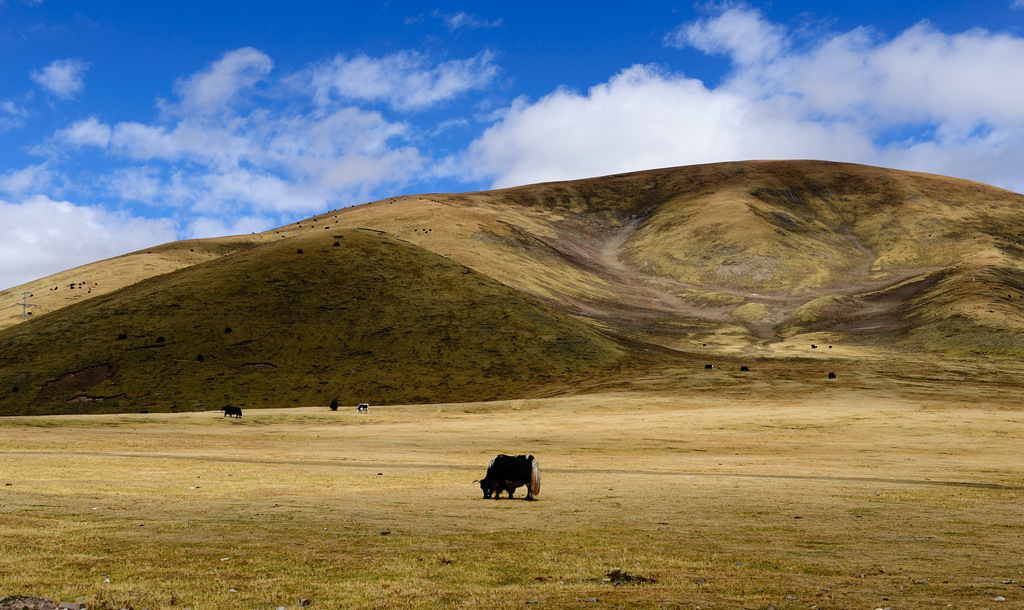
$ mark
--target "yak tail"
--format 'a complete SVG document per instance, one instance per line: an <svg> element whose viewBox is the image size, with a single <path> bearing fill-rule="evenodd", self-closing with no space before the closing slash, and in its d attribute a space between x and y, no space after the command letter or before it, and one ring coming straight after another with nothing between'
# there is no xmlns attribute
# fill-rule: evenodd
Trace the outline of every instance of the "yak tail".
<svg viewBox="0 0 1024 610"><path fill-rule="evenodd" d="M540 481L539 462L532 456L530 456L531 466L531 476L529 486L531 494L536 496L540 491Z"/></svg>

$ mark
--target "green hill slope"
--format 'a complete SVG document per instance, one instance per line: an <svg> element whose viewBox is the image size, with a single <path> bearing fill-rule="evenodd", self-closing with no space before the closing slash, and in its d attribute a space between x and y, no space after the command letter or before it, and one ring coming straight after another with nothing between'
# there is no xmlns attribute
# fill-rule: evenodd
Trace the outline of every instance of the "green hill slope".
<svg viewBox="0 0 1024 610"><path fill-rule="evenodd" d="M248 407L326 404L336 397L342 404L459 401L535 395L564 390L573 381L621 367L629 350L605 335L454 262L387 235L364 229L309 233L269 243L140 283L2 331L0 402L4 414L217 409L226 404Z"/></svg>

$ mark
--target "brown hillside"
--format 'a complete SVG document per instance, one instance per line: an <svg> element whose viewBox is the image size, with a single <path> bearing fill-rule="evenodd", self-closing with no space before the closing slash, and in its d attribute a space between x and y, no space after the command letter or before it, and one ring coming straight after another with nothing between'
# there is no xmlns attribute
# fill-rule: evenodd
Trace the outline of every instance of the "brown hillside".
<svg viewBox="0 0 1024 610"><path fill-rule="evenodd" d="M396 319L405 331L385 337L372 333L333 348L342 362L368 351L390 355L357 368L366 383L346 396L361 400L371 387L409 367L418 368L419 383L402 382L377 400L434 401L529 392L566 392L590 383L608 383L596 372L611 370L668 348L692 364L699 358L794 358L855 364L928 353L955 358L1022 357L1024 342L1024 196L965 180L857 165L808 161L771 161L700 165L474 193L403 196L338 210L260 234L172 244L81 267L0 294L13 302L22 289L32 290L38 307L27 325L13 307L3 321L0 383L13 387L28 374L39 383L66 383L65 374L108 375L104 359L86 359L60 339L79 327L106 339L123 332L125 304L140 317L133 324L162 333L168 345L154 348L169 354L172 334L183 361L218 347L206 334L227 323L219 312L231 311L238 327L257 310L265 319L302 312L310 333L299 336L296 325L263 324L261 349L275 353L277 344L292 344L296 376L317 369L324 349L309 349L335 328L380 328L360 316L406 304ZM485 342L453 341L438 347L434 338L503 327L507 319L536 321L540 326L511 340L493 332ZM369 234L409 259L389 257L379 278L350 247ZM287 387L259 386L271 401L319 401L321 393L291 381ZM266 359L239 357L207 382L261 378L246 367ZM336 271L341 254L350 256L342 266L368 281L358 292L319 279ZM339 235L351 236L325 258L292 256L299 248L318 250ZM19 340L31 343L52 366L39 373L29 366ZM325 298L351 304L325 318L304 307ZM444 282L427 272L442 263L473 274ZM243 267L290 270L268 285ZM191 308L188 316L163 316L168 305ZM148 331L137 331L138 350L151 350ZM430 345L445 358L424 360L421 345ZM562 334L572 338L539 344L531 338ZM168 378L189 373L178 365L161 373ZM494 306L494 302L517 303L514 314ZM488 299L467 296L487 284ZM199 387L195 396L228 396ZM151 382L139 378L137 396ZM206 330L188 334L181 324ZM193 300L212 305L194 310Z"/></svg>
<svg viewBox="0 0 1024 610"><path fill-rule="evenodd" d="M978 183L947 177L828 162L794 161L727 163L669 169L460 195L433 195L386 200L318 217L317 221L379 228L459 261L502 282L618 332L684 351L706 344L728 353L791 354L794 345L813 342L862 343L958 353L1015 352L1024 319L1021 273L1024 236L1024 196Z"/></svg>

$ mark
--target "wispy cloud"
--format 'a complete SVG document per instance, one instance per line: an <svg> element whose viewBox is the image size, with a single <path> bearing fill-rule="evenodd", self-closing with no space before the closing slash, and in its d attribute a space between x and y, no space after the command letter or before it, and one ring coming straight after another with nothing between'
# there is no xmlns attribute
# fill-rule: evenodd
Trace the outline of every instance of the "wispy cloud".
<svg viewBox="0 0 1024 610"><path fill-rule="evenodd" d="M95 187L118 199L181 211L181 230L200 232L184 236L204 236L203 231L235 227L253 230L258 220L267 229L279 218L298 213L311 213L363 201L385 185L397 186L428 173L431 160L413 145L425 135L404 121L386 117L382 111L361 107L380 102L397 112L420 111L487 85L498 71L489 53L467 59L433 63L421 54L402 53L381 57L338 58L280 78L273 78L273 61L261 51L247 48L231 51L202 70L177 82L174 99L161 101L161 120L148 123L129 121L109 123L96 116L81 120L55 132L49 143L36 150L57 159L92 148L118 160L121 166L94 180ZM200 223L183 220L196 214L204 218Z"/></svg>
<svg viewBox="0 0 1024 610"><path fill-rule="evenodd" d="M187 78L178 81L175 87L175 91L179 97L178 108L185 113L196 113L206 115L221 113L229 110L230 104L267 77L273 68L273 63L267 55L250 47L227 52L220 60L213 63L206 69Z"/></svg>
<svg viewBox="0 0 1024 610"><path fill-rule="evenodd" d="M480 18L475 15L460 11L451 14L443 13L438 10L435 10L430 13L434 17L442 19L450 31L454 31L461 28L474 29L481 29L499 27L503 24L502 19L498 19L490 21Z"/></svg>
<svg viewBox="0 0 1024 610"><path fill-rule="evenodd" d="M55 61L40 70L35 70L31 72L30 76L33 81L49 93L59 98L67 100L73 98L84 89L84 76L90 65L80 59L73 58Z"/></svg>
<svg viewBox="0 0 1024 610"><path fill-rule="evenodd" d="M54 181L54 172L45 164L39 164L30 166L21 170L11 171L0 175L0 192L8 195L23 196L28 193L51 192L55 190Z"/></svg>
<svg viewBox="0 0 1024 610"><path fill-rule="evenodd" d="M12 99L0 101L0 134L7 130L16 128L23 124L23 122L29 115L28 110L16 101Z"/></svg>
<svg viewBox="0 0 1024 610"><path fill-rule="evenodd" d="M340 55L325 64L315 66L301 73L293 82L309 87L320 105L327 106L333 101L356 101L384 103L395 109L404 111L424 109L452 99L469 91L483 89L495 79L499 71L491 52L483 52L468 59L450 60L435 65L424 55L412 52L401 52L379 58L362 55L351 57Z"/></svg>

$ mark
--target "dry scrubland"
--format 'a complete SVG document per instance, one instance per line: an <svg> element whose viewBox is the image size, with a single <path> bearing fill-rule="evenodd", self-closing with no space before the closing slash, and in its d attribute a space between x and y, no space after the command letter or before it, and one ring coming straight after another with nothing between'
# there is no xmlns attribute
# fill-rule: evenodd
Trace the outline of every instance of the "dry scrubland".
<svg viewBox="0 0 1024 610"><path fill-rule="evenodd" d="M637 391L525 401L407 406L373 406L369 415L313 408L249 410L241 420L224 419L217 413L13 417L0 420L0 592L69 599L85 595L91 608L292 608L307 597L314 608L561 607L739 608L1024 607L1024 564L1020 552L1024 530L1024 418L1005 392L937 383L872 390L872 379L854 382L804 388L797 396L789 385L731 397L708 391ZM542 465L542 489L537 502L483 500L476 484L489 458L499 451L534 453Z"/></svg>

